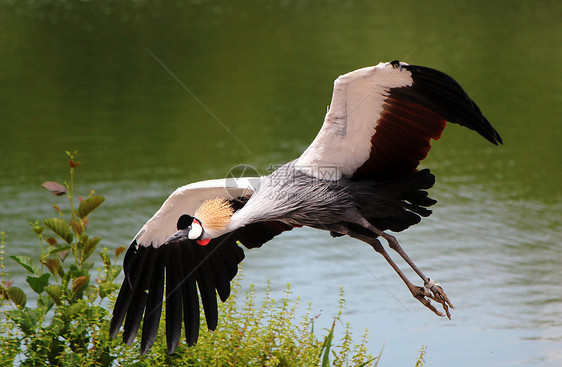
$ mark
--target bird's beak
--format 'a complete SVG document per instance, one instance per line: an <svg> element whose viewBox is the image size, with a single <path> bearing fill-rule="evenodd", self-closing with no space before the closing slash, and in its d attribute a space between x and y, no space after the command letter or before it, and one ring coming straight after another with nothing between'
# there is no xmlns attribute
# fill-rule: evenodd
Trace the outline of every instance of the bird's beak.
<svg viewBox="0 0 562 367"><path fill-rule="evenodd" d="M174 243L186 241L191 240L196 240L200 239L203 234L203 228L201 224L198 220L194 218L192 224L188 227L184 229L178 231L166 239L165 244L170 243Z"/></svg>
<svg viewBox="0 0 562 367"><path fill-rule="evenodd" d="M190 231L188 229L184 229L178 231L172 235L168 237L164 244L173 243L184 241L188 240Z"/></svg>

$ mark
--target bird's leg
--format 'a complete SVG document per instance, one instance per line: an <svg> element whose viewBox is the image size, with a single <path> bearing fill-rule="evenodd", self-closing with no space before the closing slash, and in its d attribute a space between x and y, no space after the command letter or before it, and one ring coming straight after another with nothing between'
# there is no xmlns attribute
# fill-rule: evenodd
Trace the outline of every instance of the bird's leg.
<svg viewBox="0 0 562 367"><path fill-rule="evenodd" d="M450 301L441 286L435 283L422 272L401 247L395 237L384 232L371 225L366 219L363 224L363 225L370 230L383 238L388 242L390 247L398 253L406 262L420 277L424 283L423 290L430 290L433 294L430 298L442 304L442 305L449 319L450 317L449 307L454 308L453 304ZM415 298L420 299L413 292ZM412 289L409 285L408 288L412 291ZM380 242L378 241L380 246Z"/></svg>
<svg viewBox="0 0 562 367"><path fill-rule="evenodd" d="M450 314L447 305L442 303L442 298L436 296L435 292L429 292L430 288L425 286L423 287L416 286L412 283L409 280L386 251L378 239L368 236L359 234L349 230L345 230L346 234L352 237L360 240L370 245L376 252L380 253L399 276L406 285L414 297L426 307L439 316L445 316L441 312L436 309L427 297L441 303L448 317L450 318Z"/></svg>

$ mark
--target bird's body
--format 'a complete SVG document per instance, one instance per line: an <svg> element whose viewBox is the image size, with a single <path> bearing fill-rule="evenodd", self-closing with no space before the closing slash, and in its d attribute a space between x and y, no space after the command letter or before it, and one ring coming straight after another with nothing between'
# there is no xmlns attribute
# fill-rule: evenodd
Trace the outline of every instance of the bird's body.
<svg viewBox="0 0 562 367"><path fill-rule="evenodd" d="M334 84L334 94L322 128L312 143L299 158L284 165L266 177L203 181L178 188L138 233L126 254L124 262L125 279L115 306L110 333L116 335L124 321L124 340L129 343L134 340L144 315L141 352L145 353L153 344L157 333L165 288L166 300L166 333L168 340L168 350L171 354L178 345L183 315L187 343L193 345L197 340L199 321L199 292L209 329L217 327L217 293L223 302L229 296L230 284L244 255L238 243L248 248L258 247L285 231L304 226L329 231L333 237L348 235L367 243L383 256L403 280L415 298L435 313L443 316L431 303L429 298L441 304L448 317L452 305L442 289L422 273L402 249L394 237L383 231L399 232L415 224L432 212L426 208L437 202L428 196L427 190L433 186L436 178L426 169L417 171L418 164L428 154L431 139L438 139L448 120L476 131L494 144L502 143L499 135L464 91L452 78L436 70L397 62L391 62L357 70L339 77ZM423 287L413 286L390 257L380 242L383 237L424 281Z"/></svg>
<svg viewBox="0 0 562 367"><path fill-rule="evenodd" d="M398 185L395 179L390 183L380 183L369 180L354 181L345 177L335 180L319 179L294 165L298 162L294 161L281 167L270 175L262 179L259 189L254 193L243 207L232 216L232 225L225 229L224 233L230 232L248 224L266 220L283 222L292 226L306 226L330 231L333 225L339 225L347 223L357 223L357 218L366 217L375 220L379 218L393 218L406 211L401 193L404 188L404 183L410 183L410 189L414 191L422 188L416 186L421 181L423 188L429 188L433 183L433 177L427 170L400 180L403 185ZM430 200L429 205L435 203Z"/></svg>
<svg viewBox="0 0 562 367"><path fill-rule="evenodd" d="M227 229L231 231L254 222L260 222L264 220L277 220L295 226L314 226L320 223L329 223L342 214L353 205L353 198L349 192L349 188L336 181L318 179L295 167L294 161L280 167L270 175L263 178L259 188L243 207L232 216L232 225Z"/></svg>

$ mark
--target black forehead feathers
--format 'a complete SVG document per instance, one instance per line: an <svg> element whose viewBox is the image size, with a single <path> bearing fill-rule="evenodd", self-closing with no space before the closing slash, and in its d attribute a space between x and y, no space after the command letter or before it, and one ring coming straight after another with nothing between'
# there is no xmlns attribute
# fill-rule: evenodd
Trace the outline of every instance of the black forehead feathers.
<svg viewBox="0 0 562 367"><path fill-rule="evenodd" d="M187 214L184 214L178 219L177 224L177 230L181 230L185 229L191 225L193 221L193 217Z"/></svg>

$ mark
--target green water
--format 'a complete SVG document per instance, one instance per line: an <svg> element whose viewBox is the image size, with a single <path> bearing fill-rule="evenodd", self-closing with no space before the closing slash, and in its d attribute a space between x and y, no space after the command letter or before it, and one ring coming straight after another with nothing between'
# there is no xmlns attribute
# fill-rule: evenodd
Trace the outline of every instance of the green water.
<svg viewBox="0 0 562 367"><path fill-rule="evenodd" d="M223 176L235 164L250 164L265 174L268 166L296 158L315 136L330 100L332 83L336 76L357 68L396 59L441 69L458 80L501 134L505 144L498 148L466 129L450 125L425 162L439 178L431 195L440 201L433 216L399 238L417 263L444 283L458 309L452 322L445 323L419 308L383 261L352 240L334 243L325 234L307 230L291 233L263 250L249 252L245 267L246 280L262 287L266 279L274 279L274 288L291 281L295 293L321 311L332 308L341 285L348 291L348 318L360 335L362 327L371 328L373 353L385 342L385 365L412 365L419 345L429 345L428 366L560 365L562 361L562 190L560 117L562 113L562 4L548 1L460 1L456 2L376 1L220 1L0 1L0 230L7 231L9 253L37 253L36 242L26 223L51 214L51 197L39 188L42 181L66 179L64 150L79 150L82 163L78 183L108 196L108 201L93 220L109 248L126 243L175 187L198 180ZM399 299L398 303L357 261L361 261ZM19 269L9 263L8 268L17 278Z"/></svg>

